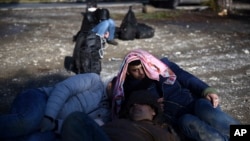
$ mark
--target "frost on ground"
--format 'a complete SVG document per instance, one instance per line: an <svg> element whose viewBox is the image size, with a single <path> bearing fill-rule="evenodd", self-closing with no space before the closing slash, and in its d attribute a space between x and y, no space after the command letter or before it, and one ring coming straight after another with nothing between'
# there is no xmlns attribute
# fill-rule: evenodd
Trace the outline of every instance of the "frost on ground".
<svg viewBox="0 0 250 141"><path fill-rule="evenodd" d="M208 10L203 11L186 11L173 18L157 20L138 20L141 22L147 23L155 28L155 37L147 39L137 39L130 41L126 41L118 40L119 46L106 45L104 57L102 60L102 69L101 76L105 82L111 79L118 71L122 60L125 54L132 49L141 48L146 50L158 57L168 57L183 68L202 79L210 85L218 89L219 94L221 98L221 106L223 110L232 115L243 123L250 123L250 115L249 111L250 103L250 47L250 32L249 15L238 15L227 17L219 17L214 13ZM72 37L80 28L82 17L80 13L84 10L78 8L66 8L62 9L37 9L15 10L0 11L0 39L1 43L0 48L0 61L1 65L0 84L0 111L3 112L7 111L16 94L25 89L44 86L50 86L74 74L66 71L64 68L64 60L65 56L71 56L74 46L72 41ZM118 27L122 18L115 19ZM119 8L111 11L115 13ZM173 9L167 12L175 12Z"/></svg>

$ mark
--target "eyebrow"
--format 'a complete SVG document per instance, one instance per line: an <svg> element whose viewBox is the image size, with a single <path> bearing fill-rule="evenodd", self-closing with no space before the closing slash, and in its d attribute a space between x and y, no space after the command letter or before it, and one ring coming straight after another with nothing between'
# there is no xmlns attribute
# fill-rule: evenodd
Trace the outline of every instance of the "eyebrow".
<svg viewBox="0 0 250 141"><path fill-rule="evenodd" d="M143 67L142 66L141 64L140 65L132 66L134 67L130 70L137 70Z"/></svg>

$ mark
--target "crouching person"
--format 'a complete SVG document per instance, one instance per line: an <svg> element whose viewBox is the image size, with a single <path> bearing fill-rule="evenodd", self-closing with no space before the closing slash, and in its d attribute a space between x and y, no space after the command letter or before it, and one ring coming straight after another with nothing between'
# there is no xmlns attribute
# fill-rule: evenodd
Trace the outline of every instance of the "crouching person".
<svg viewBox="0 0 250 141"><path fill-rule="evenodd" d="M87 114L83 112L75 112L67 117L63 124L61 133L62 137L62 141L124 141L171 141L175 141L179 139L174 132L171 127L166 124L160 124L161 109L159 104L156 99L149 91L145 90L140 90L134 92L125 104L128 115L127 118L120 119L116 119L101 126L100 126L91 118Z"/></svg>

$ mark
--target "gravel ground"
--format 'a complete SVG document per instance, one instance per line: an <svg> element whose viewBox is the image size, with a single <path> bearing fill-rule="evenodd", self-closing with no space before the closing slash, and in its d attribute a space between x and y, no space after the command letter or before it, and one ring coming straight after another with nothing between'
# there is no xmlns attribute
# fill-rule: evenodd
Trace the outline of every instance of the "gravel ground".
<svg viewBox="0 0 250 141"><path fill-rule="evenodd" d="M120 46L107 45L102 63L102 69L101 76L105 82L117 74L122 59L127 52L136 48L142 48L154 54L158 57L166 56L178 64L183 68L194 74L212 86L218 89L220 97L222 109L236 118L245 124L250 124L250 85L250 33L249 14L237 12L227 17L218 17L217 14L209 10L165 10L171 15L176 15L160 19L138 19L139 22L146 23L155 28L155 37L147 39L138 39L130 41L126 41L118 40ZM50 86L74 74L66 71L64 67L64 60L65 56L71 56L73 51L74 45L72 41L72 36L80 29L82 17L80 13L84 11L83 7L67 8L37 8L0 10L0 65L1 72L0 77L0 112L3 113L7 112L14 97L21 91L25 89L44 86ZM110 7L111 14L118 13L123 15L127 12L128 6L123 7ZM122 15L114 18L118 27L121 22ZM136 13L141 13L141 6L133 8Z"/></svg>

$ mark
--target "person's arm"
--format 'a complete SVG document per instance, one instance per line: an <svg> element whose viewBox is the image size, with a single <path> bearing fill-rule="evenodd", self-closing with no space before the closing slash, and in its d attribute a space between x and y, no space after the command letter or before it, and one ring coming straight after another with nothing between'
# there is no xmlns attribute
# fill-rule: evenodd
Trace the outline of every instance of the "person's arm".
<svg viewBox="0 0 250 141"><path fill-rule="evenodd" d="M175 73L177 77L177 81L181 84L181 86L190 90L192 94L193 94L201 98L205 98L209 100L212 104L215 109L219 104L219 98L216 89L215 89L211 87L203 81L197 77L179 67L176 63L169 61L168 58L162 58L161 61L168 65L171 70Z"/></svg>
<svg viewBox="0 0 250 141"><path fill-rule="evenodd" d="M80 94L86 91L87 92L91 94L91 89L95 89L95 88L101 86L98 84L102 83L100 76L94 73L84 73L86 74L81 74L70 77L67 79L55 85L55 86L48 99L43 120L41 124L41 131L46 131L54 129L55 125L55 122L56 118L60 111L63 107L67 100L73 96ZM102 87L100 87L100 91L104 91L103 84ZM94 102L92 101L86 101L89 102ZM101 100L101 95L100 98Z"/></svg>
<svg viewBox="0 0 250 141"><path fill-rule="evenodd" d="M168 58L162 58L161 61L168 65L171 70L175 73L177 77L177 81L181 84L181 86L188 89L195 95L199 97L204 97L204 99L207 95L212 93L216 93L216 91L215 89L211 87L203 81L195 76L179 67L176 63L169 61Z"/></svg>
<svg viewBox="0 0 250 141"><path fill-rule="evenodd" d="M84 74L79 74L71 77L55 85L55 87L50 96L47 102L45 113L45 115L55 119L63 106L68 99L73 96L81 93L85 91L88 91L94 87L101 82L101 80L100 76L94 73L86 73ZM102 89L99 90L102 91Z"/></svg>

